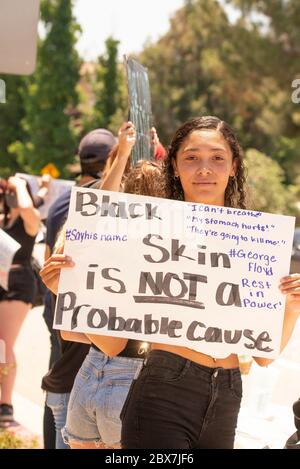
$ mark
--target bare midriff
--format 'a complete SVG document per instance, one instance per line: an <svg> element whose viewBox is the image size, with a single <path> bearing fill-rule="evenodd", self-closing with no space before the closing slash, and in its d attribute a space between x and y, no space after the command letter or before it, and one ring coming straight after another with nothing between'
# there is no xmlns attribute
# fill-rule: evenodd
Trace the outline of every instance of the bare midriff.
<svg viewBox="0 0 300 469"><path fill-rule="evenodd" d="M184 347L169 345L170 344L151 343L151 350L161 350L169 352L178 355L196 363L209 367L213 368L217 368L221 367L227 369L238 368L239 366L238 356L236 354L232 354L224 358L216 358L188 348Z"/></svg>

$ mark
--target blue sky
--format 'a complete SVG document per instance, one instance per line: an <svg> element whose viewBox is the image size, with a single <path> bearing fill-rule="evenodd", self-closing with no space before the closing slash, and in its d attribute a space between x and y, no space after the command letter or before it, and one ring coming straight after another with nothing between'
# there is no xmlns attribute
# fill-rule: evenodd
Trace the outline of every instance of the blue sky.
<svg viewBox="0 0 300 469"><path fill-rule="evenodd" d="M104 43L107 37L111 35L120 41L119 50L120 56L127 53L139 52L148 39L155 41L169 29L169 19L175 11L184 4L184 0L79 0L75 0L74 5L74 14L82 29L82 34L77 46L81 56L86 60L94 60L98 55L103 53L105 49Z"/></svg>

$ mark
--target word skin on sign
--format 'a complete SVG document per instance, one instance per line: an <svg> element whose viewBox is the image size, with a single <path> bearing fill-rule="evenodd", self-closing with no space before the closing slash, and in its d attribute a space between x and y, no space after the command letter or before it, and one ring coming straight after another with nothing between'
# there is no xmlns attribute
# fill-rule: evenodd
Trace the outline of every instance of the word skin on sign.
<svg viewBox="0 0 300 469"><path fill-rule="evenodd" d="M74 330L77 326L78 316L83 310L86 317L86 323L89 328L97 329L106 328L107 332L112 331L142 333L145 335L150 335L159 333L172 338L178 338L183 336L179 332L182 327L182 321L171 320L167 317L162 317L158 320L152 318L152 314L144 314L143 319L137 318L124 318L119 314L118 316L116 307L108 307L108 314L102 309L93 307L88 304L76 305L77 295L73 292L67 292L58 294L55 321L56 325L61 325L64 312L73 311L71 322L71 329ZM269 347L263 345L264 342L271 342L271 339L267 331L262 331L255 338L253 331L249 329L239 330L226 330L216 327L207 327L204 323L197 321L192 321L188 327L186 333L186 338L191 341L203 341L211 343L218 343L237 344L243 337L249 341L244 343L244 347L250 350L257 350L265 352L270 352L274 350ZM199 335L202 331L205 335Z"/></svg>
<svg viewBox="0 0 300 469"><path fill-rule="evenodd" d="M175 273L170 272L164 273L160 271L155 273L155 279L151 272L142 271L140 275L138 295L133 296L136 303L156 303L173 304L195 308L205 309L205 305L202 302L196 301L198 283L208 284L207 276L193 273L183 272L181 278ZM164 239L159 235L148 234L142 241L145 245L158 250L160 257L157 259L148 254L144 255L145 260L150 263L158 264L170 261L179 262L182 257L201 265L206 265L206 252L198 252L197 258L192 257L184 254L187 248L186 245L180 243L178 239L170 239L170 251L163 246L154 243L154 239L159 240ZM234 305L240 307L242 306L239 292L239 285L226 282L222 282L218 287L216 291L216 303L223 306L229 306ZM112 275L121 270L110 267L101 270L101 274L104 279L112 280L118 283L119 287L115 291L111 286L103 288L111 293L126 293L127 289L123 281ZM231 268L230 258L227 254L214 252L209 257L211 267L219 267L219 260L222 259L224 268ZM87 274L86 289L91 290L95 289L95 271L89 270ZM180 292L174 296L171 291L171 285L172 283L180 286ZM90 264L89 268L97 269L99 264ZM147 288L151 290L152 296L145 295ZM206 249L206 246L200 246L201 249ZM225 291L227 297L225 300Z"/></svg>
<svg viewBox="0 0 300 469"><path fill-rule="evenodd" d="M140 272L138 295L133 296L135 303L145 303L152 304L154 303L178 305L191 308L205 309L204 302L197 301L198 287L199 284L207 284L208 280L207 276L188 272L183 272L181 278L177 273L159 271L154 274L148 271ZM195 262L199 265L204 265L209 261L210 267L215 268L219 267L219 262L222 258L223 268L231 268L230 258L227 254L214 252L208 254L202 251L206 250L206 246L197 246L201 249L192 258L190 252L186 253L187 246L179 242L179 239L171 239L170 244L170 252L166 247L155 244L153 239L162 240L160 235L149 234L143 239L143 243L148 246L158 249L160 257L155 258L151 255L147 254L144 255L145 260L151 264L164 263L170 260L174 262L179 262L182 257ZM263 301L259 302L253 299L245 298L242 301L240 297L239 285L227 282L221 282L216 291L215 296L215 300L218 305L254 308L255 307L274 309L281 306L281 302L277 303ZM116 273L120 273L119 269L111 267L102 269L100 273L103 279L116 282L116 286L105 286L102 288L111 293L122 294L127 292L125 283L121 279L116 277ZM86 286L86 290L93 290L98 287L95 284L96 274L99 264L89 264L89 269L87 273ZM175 285L181 289L176 295L172 294L172 288ZM243 288L250 286L248 279L243 279L242 284ZM252 281L252 289L256 285L263 286L263 282ZM272 285L266 282L267 289ZM150 290L151 295L146 294Z"/></svg>

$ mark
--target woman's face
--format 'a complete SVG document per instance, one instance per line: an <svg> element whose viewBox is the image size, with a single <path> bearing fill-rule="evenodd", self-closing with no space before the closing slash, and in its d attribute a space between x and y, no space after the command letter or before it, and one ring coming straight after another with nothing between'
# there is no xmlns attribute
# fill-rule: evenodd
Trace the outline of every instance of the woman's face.
<svg viewBox="0 0 300 469"><path fill-rule="evenodd" d="M230 147L220 132L213 130L197 130L190 133L180 146L174 162L174 167L175 175L179 177L183 188L185 201L224 206L225 192L228 183L229 177L235 175L235 166Z"/></svg>

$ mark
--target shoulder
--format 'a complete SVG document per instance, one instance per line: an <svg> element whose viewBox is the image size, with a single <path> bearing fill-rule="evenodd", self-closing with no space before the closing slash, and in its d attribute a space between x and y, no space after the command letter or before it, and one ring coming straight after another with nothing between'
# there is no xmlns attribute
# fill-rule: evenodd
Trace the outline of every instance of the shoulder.
<svg viewBox="0 0 300 469"><path fill-rule="evenodd" d="M50 225L54 221L67 213L70 202L71 194L71 189L68 189L68 190L55 200L53 204L50 206L47 219L47 226L48 224L48 220Z"/></svg>

